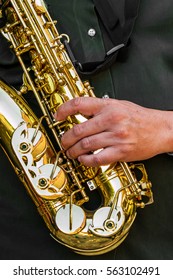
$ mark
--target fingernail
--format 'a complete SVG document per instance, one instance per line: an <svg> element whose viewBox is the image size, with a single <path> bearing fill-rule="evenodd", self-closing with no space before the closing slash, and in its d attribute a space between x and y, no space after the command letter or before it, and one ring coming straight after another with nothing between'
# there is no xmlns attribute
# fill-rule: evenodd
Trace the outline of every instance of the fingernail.
<svg viewBox="0 0 173 280"><path fill-rule="evenodd" d="M56 120L57 118L57 113L56 111L53 115Z"/></svg>
<svg viewBox="0 0 173 280"><path fill-rule="evenodd" d="M68 151L66 151L66 156L70 159L72 159Z"/></svg>

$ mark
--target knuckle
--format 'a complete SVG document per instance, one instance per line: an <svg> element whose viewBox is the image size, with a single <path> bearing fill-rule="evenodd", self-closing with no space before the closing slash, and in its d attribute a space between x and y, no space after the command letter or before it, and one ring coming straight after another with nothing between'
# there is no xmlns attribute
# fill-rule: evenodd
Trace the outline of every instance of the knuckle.
<svg viewBox="0 0 173 280"><path fill-rule="evenodd" d="M83 130L82 127L82 125L78 124L76 125L74 125L73 129L73 133L75 137L77 137L81 135Z"/></svg>
<svg viewBox="0 0 173 280"><path fill-rule="evenodd" d="M94 156L93 154L93 162L94 166L101 166L101 156L100 158L99 154L95 154Z"/></svg>
<svg viewBox="0 0 173 280"><path fill-rule="evenodd" d="M116 135L120 138L124 138L123 139L128 137L129 133L128 129L126 127L122 127L120 128L116 131Z"/></svg>
<svg viewBox="0 0 173 280"><path fill-rule="evenodd" d="M81 140L81 145L82 149L87 150L90 148L91 144L91 143L88 137Z"/></svg>
<svg viewBox="0 0 173 280"><path fill-rule="evenodd" d="M81 97L77 97L73 99L72 102L73 102L73 106L78 107L76 108L80 107L82 100L82 98Z"/></svg>

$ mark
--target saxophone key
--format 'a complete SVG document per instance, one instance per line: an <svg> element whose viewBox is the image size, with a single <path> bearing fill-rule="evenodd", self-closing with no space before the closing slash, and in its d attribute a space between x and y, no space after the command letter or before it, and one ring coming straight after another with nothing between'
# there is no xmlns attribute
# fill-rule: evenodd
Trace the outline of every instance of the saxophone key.
<svg viewBox="0 0 173 280"><path fill-rule="evenodd" d="M55 218L55 221L58 228L63 232L67 234L75 234L79 232L84 228L86 220L85 212L84 211L81 207L74 204L67 204L63 206L57 211Z"/></svg>

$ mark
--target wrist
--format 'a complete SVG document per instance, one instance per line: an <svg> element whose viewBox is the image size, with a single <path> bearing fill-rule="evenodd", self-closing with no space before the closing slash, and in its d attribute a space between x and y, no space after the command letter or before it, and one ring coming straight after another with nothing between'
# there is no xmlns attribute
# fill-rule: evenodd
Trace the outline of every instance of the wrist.
<svg viewBox="0 0 173 280"><path fill-rule="evenodd" d="M162 138L161 144L162 148L160 149L163 149L163 153L167 153L171 155L173 155L173 112L171 111L162 111L160 115L161 117L161 127L159 124L158 129L160 129L161 135L161 140Z"/></svg>

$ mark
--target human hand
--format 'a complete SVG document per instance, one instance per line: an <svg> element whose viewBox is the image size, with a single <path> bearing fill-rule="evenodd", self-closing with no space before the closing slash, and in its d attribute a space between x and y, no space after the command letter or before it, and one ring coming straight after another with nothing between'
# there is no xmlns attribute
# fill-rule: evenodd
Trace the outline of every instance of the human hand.
<svg viewBox="0 0 173 280"><path fill-rule="evenodd" d="M172 120L173 116L168 112L145 108L128 101L109 99L104 99L89 97L80 97L69 101L60 106L55 115L55 119L60 121L65 119L70 115L81 114L90 118L86 121L76 125L62 136L62 145L65 150L69 158L77 159L86 166L97 166L106 165L118 161L136 161L150 158L157 154L169 151L169 131L173 128L169 126L168 118ZM99 151L96 153L93 151Z"/></svg>

